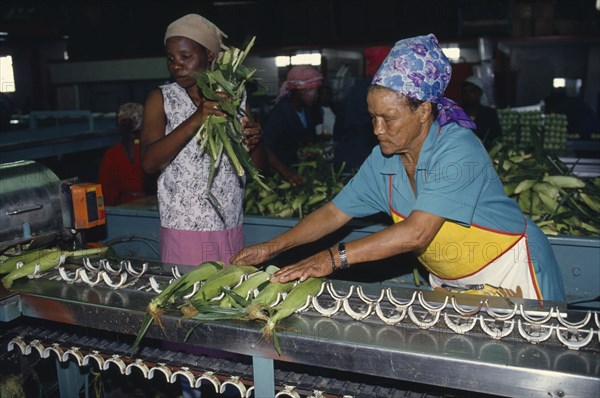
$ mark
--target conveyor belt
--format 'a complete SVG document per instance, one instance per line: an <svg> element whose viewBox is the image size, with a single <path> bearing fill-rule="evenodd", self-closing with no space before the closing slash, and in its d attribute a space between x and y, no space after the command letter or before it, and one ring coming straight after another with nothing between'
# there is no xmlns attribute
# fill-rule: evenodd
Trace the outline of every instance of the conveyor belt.
<svg viewBox="0 0 600 398"><path fill-rule="evenodd" d="M600 321L598 313L575 313L568 311L558 303L461 295L455 296L440 292L375 287L367 284L350 285L341 281L329 281L318 298L308 301L306 311L282 321L278 333L282 352L281 357L269 342L261 341L261 323L236 321L198 323L192 320L182 320L177 312L168 311L161 319L164 330L153 326L148 330L147 339L185 343L192 346L216 348L236 355L272 359L279 366L313 368L316 364L328 373L347 374L346 382L358 382L359 377L373 377L380 381L397 380L425 385L431 390L442 388L479 395L492 394L507 396L593 396L600 386ZM159 264L107 265L78 268L71 265L61 271L52 271L35 280L18 280L13 287L18 291L21 315L94 330L100 335L108 331L133 338L138 332L148 302L154 294L150 277L154 279L158 288L172 278L170 266ZM240 370L239 376L252 381L252 371ZM290 375L273 380L280 386L280 380L296 380ZM319 379L311 378L311 388L321 385ZM327 381L343 387L343 382ZM181 267L180 273L188 271L188 267ZM207 365L198 370L213 369Z"/></svg>
<svg viewBox="0 0 600 398"><path fill-rule="evenodd" d="M239 380L247 390L253 387L253 370L249 358L240 356L234 360L167 350L155 347L144 347L132 356L132 348L130 344L104 338L75 333L57 325L27 326L19 324L3 331L0 341L1 346L10 351L18 351L23 355L38 356L42 358L53 358L61 362L73 360L80 366L88 366L98 371L106 371L112 366L117 368L123 374L130 374L138 370L146 377L164 377L169 382L173 383L184 374L190 375L192 386L202 377L201 383L213 383L217 392L224 383ZM276 390L280 396L292 396L285 392L307 396L317 391L328 397L349 397L353 396L370 397L439 397L440 392L434 392L436 388L429 387L430 392L412 391L355 381L361 376L354 375L354 379L347 377L351 374L341 374L347 378L328 377L320 375L311 374L289 369L290 366L285 365L275 370Z"/></svg>

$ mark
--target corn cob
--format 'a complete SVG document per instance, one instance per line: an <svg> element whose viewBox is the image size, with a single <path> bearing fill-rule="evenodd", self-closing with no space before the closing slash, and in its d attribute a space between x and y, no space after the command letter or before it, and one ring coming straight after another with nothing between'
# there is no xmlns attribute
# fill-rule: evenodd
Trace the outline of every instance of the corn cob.
<svg viewBox="0 0 600 398"><path fill-rule="evenodd" d="M55 259L64 258L61 262L68 258L78 258L100 254L106 251L108 247L101 248L83 249L71 251L62 251L57 248L35 250L10 259L0 265L1 270L0 274L9 274L5 276L7 283L4 284L8 289L15 280L35 273L35 265L40 265L39 273L52 269L60 263L56 263L53 267L51 259L53 254ZM17 268L18 263L22 263L21 267Z"/></svg>
<svg viewBox="0 0 600 398"><path fill-rule="evenodd" d="M585 193L581 192L580 197L582 200L589 208L598 213L600 213L600 203L597 199L595 200L591 197Z"/></svg>
<svg viewBox="0 0 600 398"><path fill-rule="evenodd" d="M206 306L209 301L217 296L222 292L224 288L228 288L239 283L244 275L258 271L255 267L250 266L230 265L208 278L196 294L184 305L180 307L181 313L186 317L194 317L200 312L209 312Z"/></svg>
<svg viewBox="0 0 600 398"><path fill-rule="evenodd" d="M57 248L44 248L31 251L9 258L0 264L0 275L9 273L17 269L17 266L19 263L26 264L36 260L51 252L57 252L60 250Z"/></svg>
<svg viewBox="0 0 600 398"><path fill-rule="evenodd" d="M166 306L185 294L187 290L191 289L196 282L200 282L206 280L223 268L223 263L219 262L206 262L201 264L193 270L185 274L170 284L159 294L152 299L148 305L146 313L136 339L133 344L132 350L137 349L141 340L146 333L150 325L153 321L161 327L160 318Z"/></svg>
<svg viewBox="0 0 600 398"><path fill-rule="evenodd" d="M281 354L279 344L274 332L276 326L279 321L291 315L300 308L305 305L309 296L314 296L319 293L323 282L323 278L309 278L303 282L298 283L290 292L286 297L284 301L273 308L273 315L269 317L267 323L263 328L263 336L268 341L273 335L275 347L278 353Z"/></svg>
<svg viewBox="0 0 600 398"><path fill-rule="evenodd" d="M515 194L519 194L530 189L538 181L534 180L528 179L520 182L519 183L516 187L513 192Z"/></svg>
<svg viewBox="0 0 600 398"><path fill-rule="evenodd" d="M246 308L246 318L250 320L262 319L266 321L268 318L265 312L269 307L275 303L279 296L281 294L290 292L294 286L294 281L283 283L270 283L262 290L258 294L250 303Z"/></svg>
<svg viewBox="0 0 600 398"><path fill-rule="evenodd" d="M555 211L558 207L559 202L555 199L549 196L542 192L537 192L537 196L538 195L546 210L551 213Z"/></svg>
<svg viewBox="0 0 600 398"><path fill-rule="evenodd" d="M560 193L559 188L549 183L543 182L538 182L533 185L532 190L538 193L541 193L551 198L556 200L559 197Z"/></svg>
<svg viewBox="0 0 600 398"><path fill-rule="evenodd" d="M45 272L61 264L66 259L66 254L60 251L51 251L43 255L35 258L21 267L12 271L3 277L1 281L5 288L10 289L15 280L31 275L35 272L37 267L39 267L38 272Z"/></svg>
<svg viewBox="0 0 600 398"><path fill-rule="evenodd" d="M221 305L212 305L203 301L192 302L186 306L182 307L181 310L184 315L200 321L210 321L227 319L256 320L258 319L268 321L268 315L267 311L270 305L276 302L280 294L289 292L294 287L294 282L281 283L273 283L265 282L263 287L255 298L250 302L239 295L235 294L229 294L241 308L233 308L221 307Z"/></svg>
<svg viewBox="0 0 600 398"><path fill-rule="evenodd" d="M252 266L234 265L229 265L208 278L200 289L192 299L191 302L205 302L215 297L221 293L223 288L232 286L238 283L244 275L257 272L257 268Z"/></svg>
<svg viewBox="0 0 600 398"><path fill-rule="evenodd" d="M600 229L590 224L583 222L581 222L580 226L587 231L588 231L595 234L600 234Z"/></svg>
<svg viewBox="0 0 600 398"><path fill-rule="evenodd" d="M311 196L307 202L307 205L310 206L315 205L313 204L319 203L325 201L327 197L326 193L318 193L312 196Z"/></svg>
<svg viewBox="0 0 600 398"><path fill-rule="evenodd" d="M551 184L559 188L582 188L586 186L585 182L578 178L574 176L558 175L553 176L544 176L543 181Z"/></svg>
<svg viewBox="0 0 600 398"><path fill-rule="evenodd" d="M512 196L515 192L516 188L518 185L518 183L514 183L507 183L503 185L504 190L506 195L508 196Z"/></svg>
<svg viewBox="0 0 600 398"><path fill-rule="evenodd" d="M535 157L528 156L521 150L516 150L506 147L501 141L489 152L507 195L515 197L524 213L529 214L546 234L591 235L599 235L596 231L600 229L596 216L600 211L600 178L584 179L572 174L572 170L553 154L546 154L536 151ZM581 220L586 220L587 225L582 225Z"/></svg>
<svg viewBox="0 0 600 398"><path fill-rule="evenodd" d="M238 286L233 289L230 294L226 294L224 298L220 302L219 306L223 308L229 308L233 307L237 303L233 295L247 299L250 292L254 290L259 288L263 283L268 282L270 274L265 271L259 271L249 276L247 280L243 282Z"/></svg>

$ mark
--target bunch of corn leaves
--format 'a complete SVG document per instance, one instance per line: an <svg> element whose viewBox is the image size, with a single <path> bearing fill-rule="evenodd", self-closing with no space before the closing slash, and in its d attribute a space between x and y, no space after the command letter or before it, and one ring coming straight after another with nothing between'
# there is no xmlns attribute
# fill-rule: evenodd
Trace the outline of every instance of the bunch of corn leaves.
<svg viewBox="0 0 600 398"><path fill-rule="evenodd" d="M242 102L245 95L245 83L252 79L257 69L248 67L242 64L255 41L254 36L244 50L232 47L225 51L214 69L206 70L197 77L197 83L204 97L217 102L225 116L209 115L196 134L196 138L203 153L208 153L210 160L210 167L206 190L209 200L220 216L223 217L223 210L218 200L211 191L212 184L216 170L220 164L223 153L227 156L239 177L247 175L259 184L263 189L270 190L261 180L262 177L254 166L249 153L243 143L243 127L240 116L247 114L242 107Z"/></svg>
<svg viewBox="0 0 600 398"><path fill-rule="evenodd" d="M10 289L14 281L34 274L48 271L61 265L68 259L72 260L102 254L108 250L108 247L68 250L62 250L57 247L51 248L44 248L26 251L17 255L11 256L6 256L0 263L0 275L4 275L1 280L5 288Z"/></svg>
<svg viewBox="0 0 600 398"><path fill-rule="evenodd" d="M600 236L600 178L584 179L575 176L569 168L554 155L545 152L538 147L531 151L510 149L500 142L490 150L490 156L503 184L506 194L516 200L522 211L526 214L548 235Z"/></svg>

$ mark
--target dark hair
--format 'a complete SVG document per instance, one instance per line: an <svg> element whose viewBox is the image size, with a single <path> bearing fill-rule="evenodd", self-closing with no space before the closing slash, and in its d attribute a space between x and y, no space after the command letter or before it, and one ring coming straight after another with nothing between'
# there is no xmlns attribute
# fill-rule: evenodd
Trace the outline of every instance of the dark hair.
<svg viewBox="0 0 600 398"><path fill-rule="evenodd" d="M406 96L404 96L406 100L407 104L412 111L414 111L422 104L427 101L420 100ZM434 119L437 119L439 112L438 108L436 103L431 103L431 112L434 117Z"/></svg>

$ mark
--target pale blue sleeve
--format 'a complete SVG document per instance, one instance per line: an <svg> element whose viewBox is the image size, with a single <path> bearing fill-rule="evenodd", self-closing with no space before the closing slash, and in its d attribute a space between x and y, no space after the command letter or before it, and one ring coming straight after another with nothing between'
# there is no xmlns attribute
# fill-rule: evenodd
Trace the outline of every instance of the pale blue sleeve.
<svg viewBox="0 0 600 398"><path fill-rule="evenodd" d="M388 176L380 173L379 158L372 153L365 161L355 176L353 177L333 200L333 204L346 214L352 217L365 217L380 212L384 212L388 213L388 203L386 183ZM379 150L377 146L374 150Z"/></svg>

